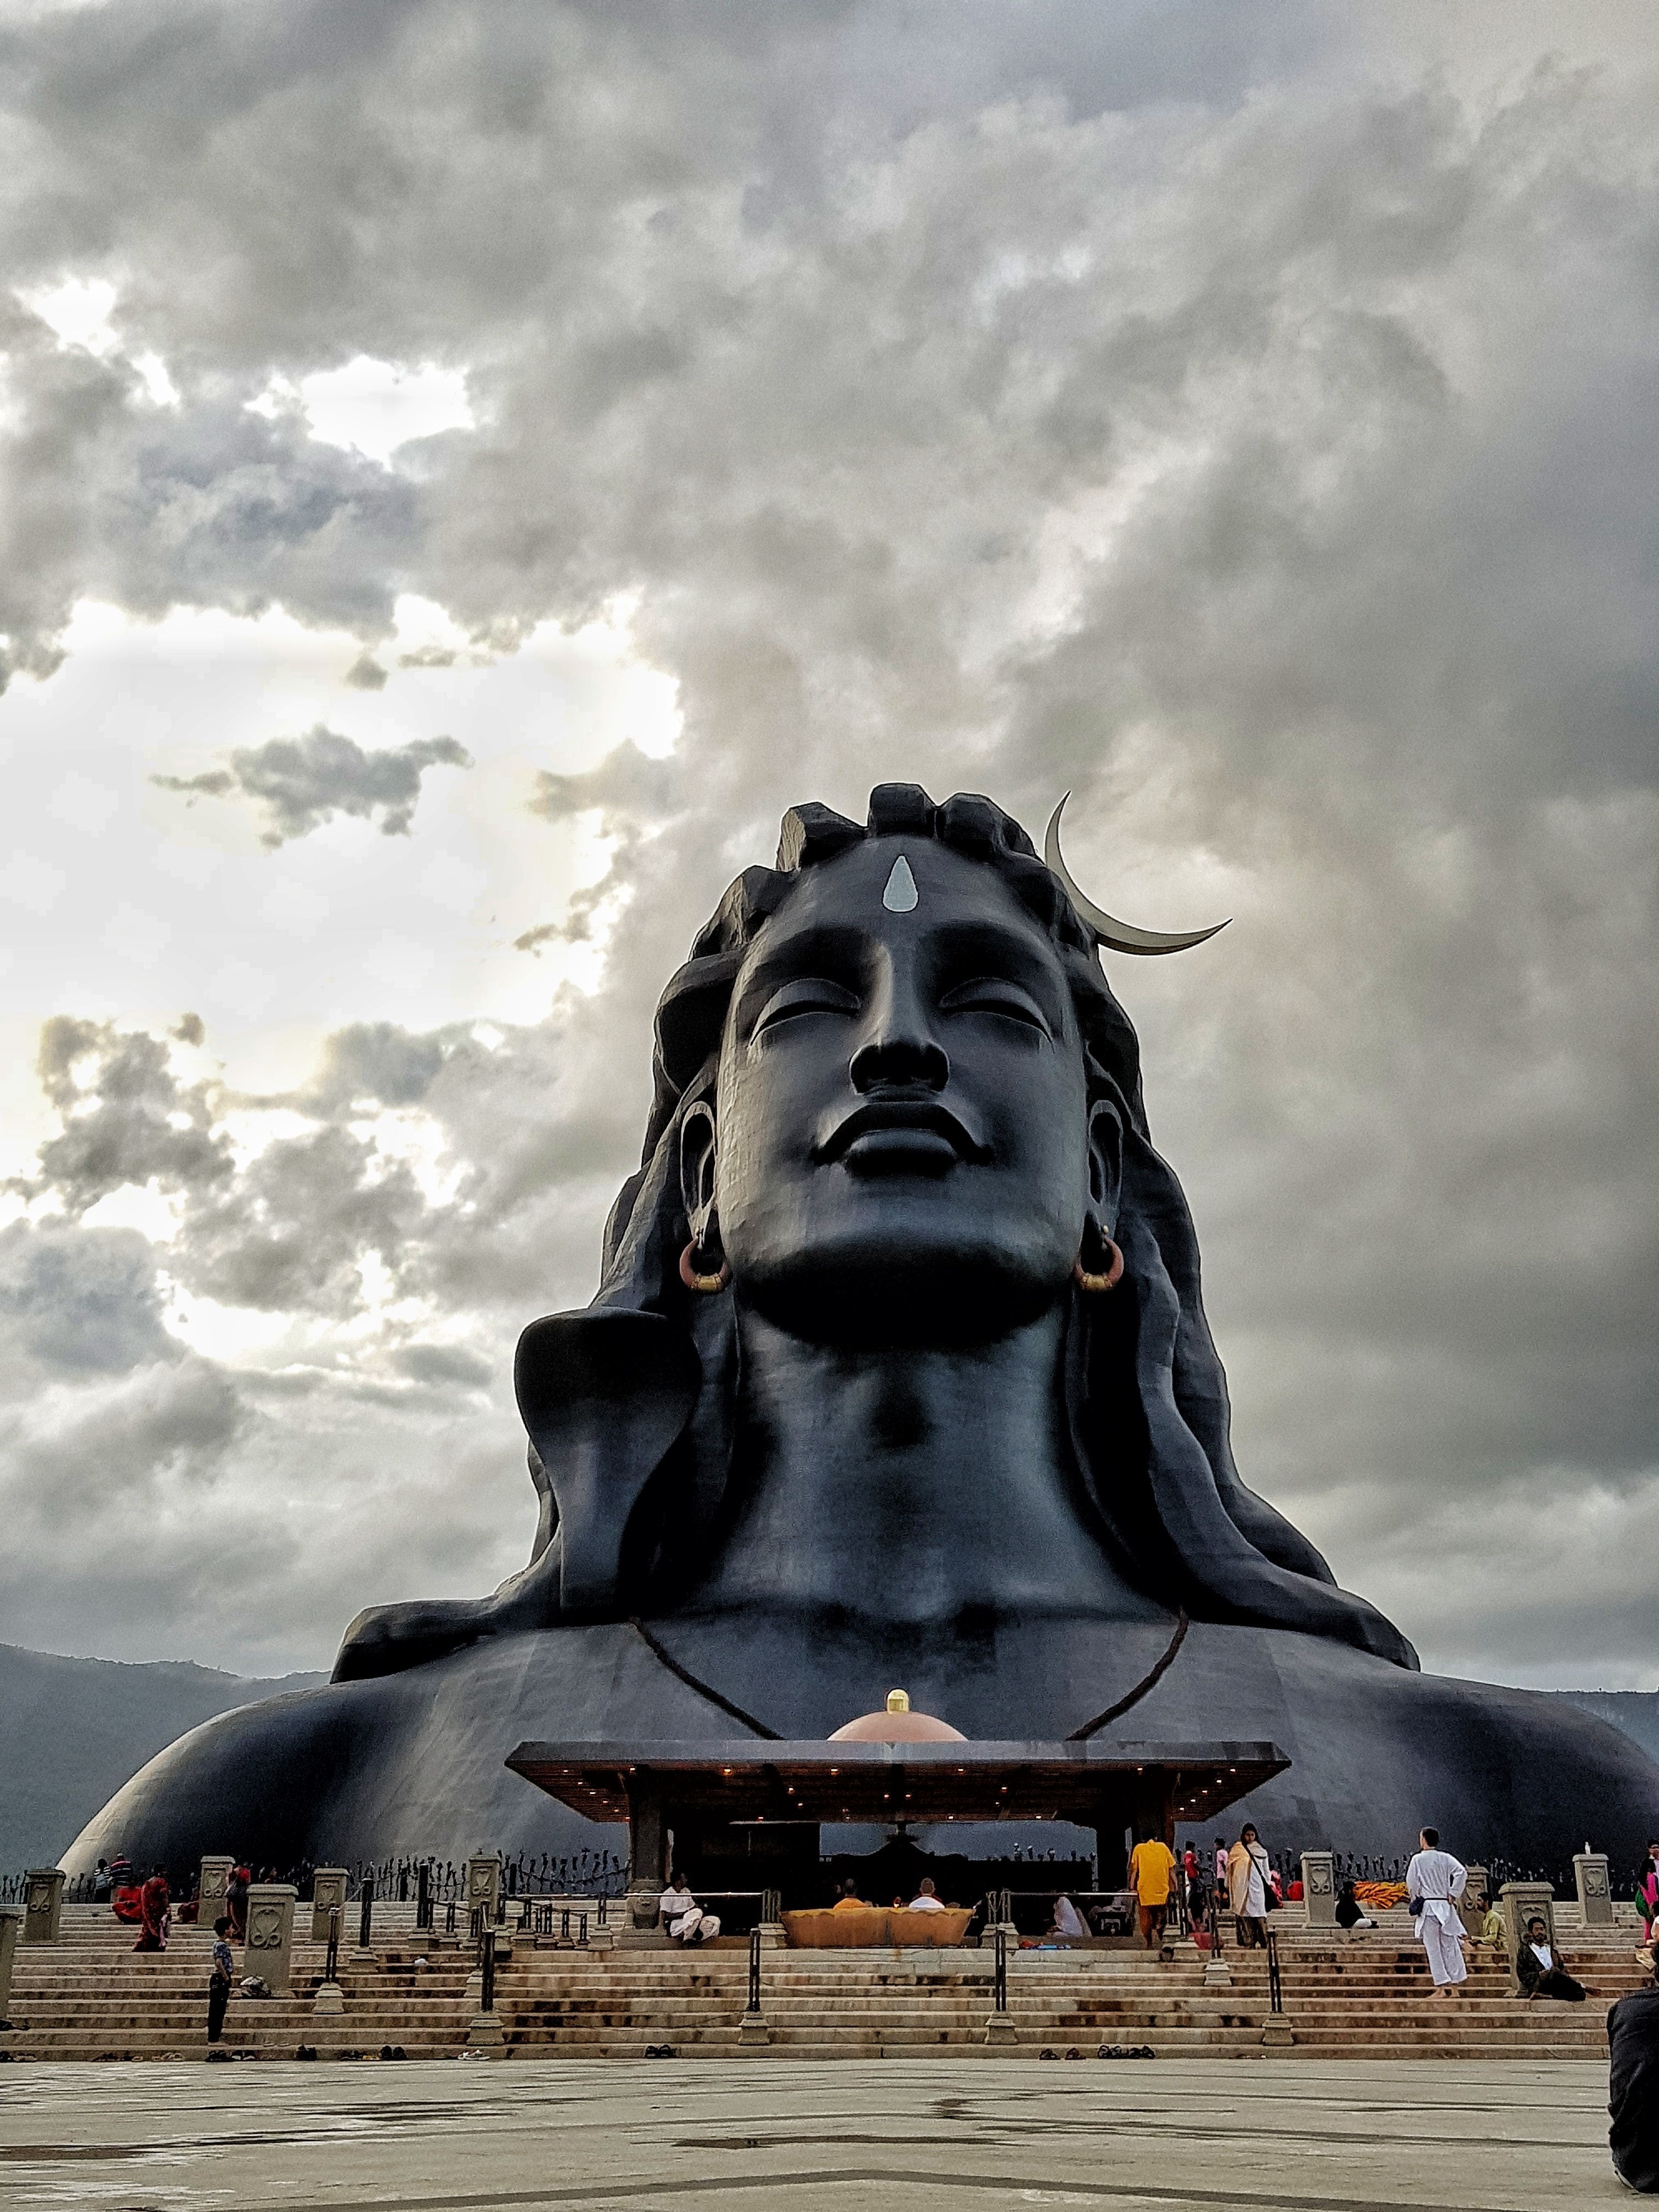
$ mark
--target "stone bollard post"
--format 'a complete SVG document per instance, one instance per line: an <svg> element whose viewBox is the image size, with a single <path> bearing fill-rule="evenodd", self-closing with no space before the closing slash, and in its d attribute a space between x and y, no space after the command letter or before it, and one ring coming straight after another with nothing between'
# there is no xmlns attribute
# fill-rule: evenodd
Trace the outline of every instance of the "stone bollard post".
<svg viewBox="0 0 1659 2212"><path fill-rule="evenodd" d="M227 1856L204 1856L199 1864L198 1926L210 1933L216 1918L228 1916L228 1883L234 1861Z"/></svg>
<svg viewBox="0 0 1659 2212"><path fill-rule="evenodd" d="M59 1868L30 1869L27 1875L26 1908L21 1941L27 1944L52 1944L60 1941L62 1902L66 1875Z"/></svg>
<svg viewBox="0 0 1659 2212"><path fill-rule="evenodd" d="M1516 1972L1516 1961L1528 1920L1541 1917L1546 1923L1548 1942L1554 1947L1553 1893L1548 1882L1516 1882L1504 1884L1499 1893L1504 1918L1507 1954L1511 1977L1511 1995L1518 1993L1520 1984Z"/></svg>
<svg viewBox="0 0 1659 2212"><path fill-rule="evenodd" d="M24 1917L23 1906L0 1904L0 2028L9 2027L10 2024L7 2017L15 1954Z"/></svg>
<svg viewBox="0 0 1659 2212"><path fill-rule="evenodd" d="M466 1888L464 1909L468 1915L482 1908L484 1913L486 1925L495 1926L501 1897L501 1871L499 1857L483 1854L470 1858L466 1863Z"/></svg>
<svg viewBox="0 0 1659 2212"><path fill-rule="evenodd" d="M255 1883L249 1888L244 1964L246 1974L264 1979L275 1995L288 1994L291 1984L291 1967L296 1888L290 1883Z"/></svg>
<svg viewBox="0 0 1659 2212"><path fill-rule="evenodd" d="M1585 1927L1613 1925L1613 1915L1607 1854L1590 1851L1589 1846L1573 1857L1577 1898L1583 1923Z"/></svg>
<svg viewBox="0 0 1659 2212"><path fill-rule="evenodd" d="M1335 1928L1336 1891L1334 1854L1328 1850L1304 1851L1301 1861L1305 1919L1309 1928Z"/></svg>
<svg viewBox="0 0 1659 2212"><path fill-rule="evenodd" d="M311 1927L311 1941L314 1943L326 1943L330 1938L331 1913L337 1910L343 1919L348 1881L347 1870L342 1868L319 1868L313 1875Z"/></svg>

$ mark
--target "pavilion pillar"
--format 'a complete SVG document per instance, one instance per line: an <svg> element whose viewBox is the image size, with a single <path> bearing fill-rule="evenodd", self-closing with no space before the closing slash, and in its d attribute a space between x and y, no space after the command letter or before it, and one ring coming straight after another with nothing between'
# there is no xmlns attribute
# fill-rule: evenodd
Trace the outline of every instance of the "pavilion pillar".
<svg viewBox="0 0 1659 2212"><path fill-rule="evenodd" d="M1120 1890L1127 1885L1127 1855L1125 1844L1126 1820L1124 1808L1120 1803L1108 1806L1094 1826L1097 1881L1101 1890Z"/></svg>
<svg viewBox="0 0 1659 2212"><path fill-rule="evenodd" d="M629 1892L635 1928L654 1927L659 1898L668 1881L668 1819L660 1784L655 1777L635 1774L627 1778L630 1871Z"/></svg>

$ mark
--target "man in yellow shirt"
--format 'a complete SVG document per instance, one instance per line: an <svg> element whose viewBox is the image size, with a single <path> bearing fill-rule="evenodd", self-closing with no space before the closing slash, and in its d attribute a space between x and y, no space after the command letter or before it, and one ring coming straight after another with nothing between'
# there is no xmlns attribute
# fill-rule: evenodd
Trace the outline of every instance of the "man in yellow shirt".
<svg viewBox="0 0 1659 2212"><path fill-rule="evenodd" d="M872 1909L867 1903L858 1896L854 1881L849 1878L842 1882L841 1893L831 1909L836 1911L866 1911Z"/></svg>
<svg viewBox="0 0 1659 2212"><path fill-rule="evenodd" d="M1170 1903L1176 1866L1174 1854L1162 1838L1154 1837L1138 1841L1130 1857L1129 1881L1137 1895L1140 1933L1149 1949L1162 1940Z"/></svg>

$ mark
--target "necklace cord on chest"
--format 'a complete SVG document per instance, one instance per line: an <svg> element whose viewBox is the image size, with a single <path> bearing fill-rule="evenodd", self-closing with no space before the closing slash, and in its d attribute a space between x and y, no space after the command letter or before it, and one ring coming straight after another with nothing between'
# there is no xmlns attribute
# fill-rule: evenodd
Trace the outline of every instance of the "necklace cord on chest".
<svg viewBox="0 0 1659 2212"><path fill-rule="evenodd" d="M784 1741L781 1735L700 1679L678 1662L637 1617L630 1617L629 1624L655 1657L673 1674L692 1690L761 1738L772 1741Z"/></svg>
<svg viewBox="0 0 1659 2212"><path fill-rule="evenodd" d="M1169 1645L1150 1672L1124 1697L1070 1734L1066 1741L1085 1741L1108 1724L1123 1715L1151 1692L1172 1664L1184 1640L1190 1624L1183 1607L1178 1613L1176 1627Z"/></svg>
<svg viewBox="0 0 1659 2212"><path fill-rule="evenodd" d="M784 1737L681 1665L637 1616L629 1618L629 1625L659 1662L690 1689L762 1739L784 1741ZM1182 1608L1171 1642L1150 1672L1124 1697L1070 1734L1066 1741L1084 1741L1131 1709L1155 1686L1175 1660L1191 1624Z"/></svg>

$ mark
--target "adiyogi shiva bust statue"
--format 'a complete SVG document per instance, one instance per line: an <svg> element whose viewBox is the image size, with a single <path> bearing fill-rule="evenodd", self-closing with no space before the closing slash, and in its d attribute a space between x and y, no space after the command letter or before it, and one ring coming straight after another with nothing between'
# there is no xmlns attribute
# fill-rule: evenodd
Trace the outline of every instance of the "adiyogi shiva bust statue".
<svg viewBox="0 0 1659 2212"><path fill-rule="evenodd" d="M1115 1705L1122 1743L1272 1740L1292 1763L1240 1808L1286 1847L1389 1848L1431 1819L1468 1858L1561 1859L1584 1839L1632 1850L1659 1825L1659 1769L1617 1731L1553 1698L1423 1675L1411 1644L1235 1472L1225 1379L1202 1309L1196 1235L1177 1180L1149 1138L1134 1030L1103 976L1098 951L1162 954L1200 943L1114 922L1070 881L1052 823L1047 859L991 800L878 787L863 825L812 804L786 816L775 866L744 872L663 992L643 1158L611 1211L594 1303L531 1324L520 1341L515 1379L542 1510L531 1563L489 1597L377 1607L350 1625L329 1686L241 1709L199 1727L149 1763L86 1828L65 1863L76 1870L113 1850L179 1866L230 1848L275 1864L501 1847L569 1848L578 1823L501 1765L524 1738L718 1742L745 1729L820 1739L902 1680L916 1705L977 1739L1060 1740Z"/></svg>

